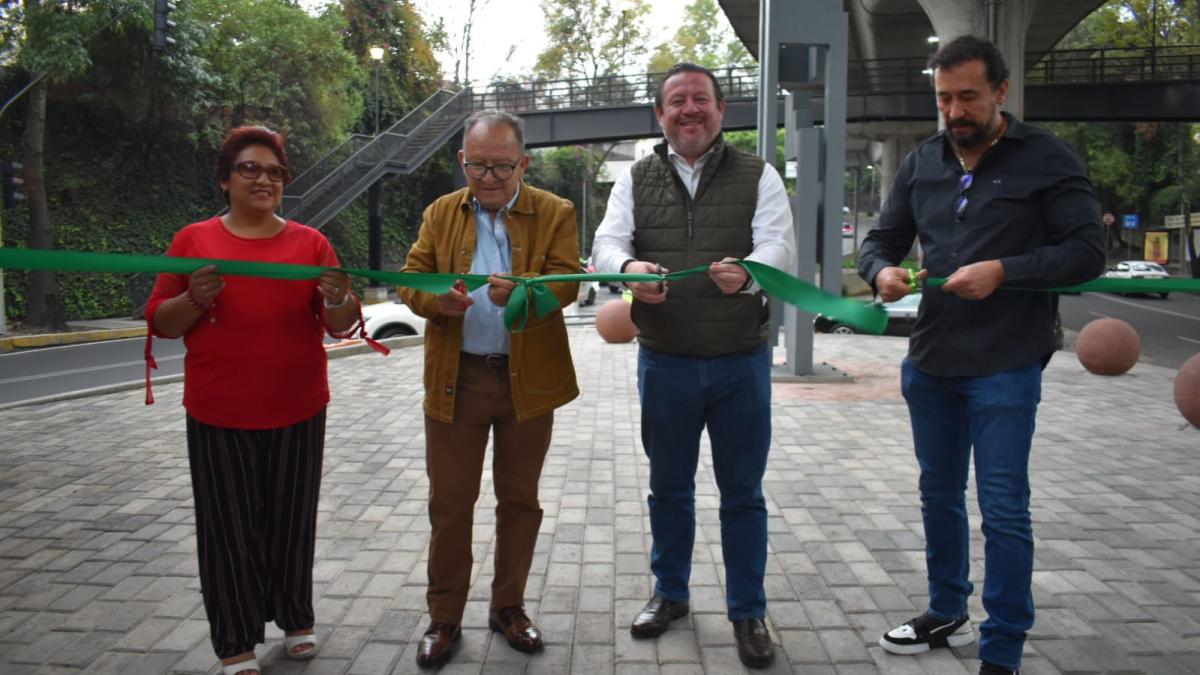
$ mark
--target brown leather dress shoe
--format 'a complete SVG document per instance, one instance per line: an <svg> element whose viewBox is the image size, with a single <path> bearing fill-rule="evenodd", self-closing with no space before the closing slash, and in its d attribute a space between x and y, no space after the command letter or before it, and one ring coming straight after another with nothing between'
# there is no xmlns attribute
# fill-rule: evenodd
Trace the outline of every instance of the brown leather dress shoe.
<svg viewBox="0 0 1200 675"><path fill-rule="evenodd" d="M659 636L667 630L671 621L689 614L689 604L685 602L678 602L670 600L664 597L655 595L635 618L630 629L632 635L637 638L650 638Z"/></svg>
<svg viewBox="0 0 1200 675"><path fill-rule="evenodd" d="M416 660L418 665L423 668L429 668L442 665L448 661L452 655L453 644L461 638L461 626L434 621L430 624L420 641Z"/></svg>
<svg viewBox="0 0 1200 675"><path fill-rule="evenodd" d="M540 631L527 616L522 607L517 606L491 610L489 617L489 627L492 631L502 633L510 646L519 651L529 653L541 650L544 645Z"/></svg>
<svg viewBox="0 0 1200 675"><path fill-rule="evenodd" d="M744 665L751 668L766 668L772 663L774 655L772 642L767 628L763 619L748 619L733 622L738 654Z"/></svg>

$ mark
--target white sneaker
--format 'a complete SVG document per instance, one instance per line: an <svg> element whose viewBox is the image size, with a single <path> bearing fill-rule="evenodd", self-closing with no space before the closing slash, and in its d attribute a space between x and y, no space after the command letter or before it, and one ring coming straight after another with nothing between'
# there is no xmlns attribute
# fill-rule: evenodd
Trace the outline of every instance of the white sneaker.
<svg viewBox="0 0 1200 675"><path fill-rule="evenodd" d="M965 616L948 622L936 619L927 612L887 632L879 641L879 645L885 650L894 654L910 655L922 653L938 647L959 647L971 644L974 640L974 635L970 624L969 617Z"/></svg>

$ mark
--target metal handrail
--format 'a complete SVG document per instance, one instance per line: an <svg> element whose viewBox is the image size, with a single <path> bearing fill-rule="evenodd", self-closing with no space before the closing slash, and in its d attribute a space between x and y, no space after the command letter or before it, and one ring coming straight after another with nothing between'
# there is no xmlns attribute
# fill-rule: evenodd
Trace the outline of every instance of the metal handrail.
<svg viewBox="0 0 1200 675"><path fill-rule="evenodd" d="M304 192L289 189L283 200L283 213L288 217L299 217L318 228L349 201L362 192L383 173L394 170L397 165L403 166L401 173L411 171L433 151L426 146L436 143L440 147L442 137L459 122L464 111L463 101L470 101L470 90L455 92L443 89L431 96L384 132L373 138L314 181Z"/></svg>
<svg viewBox="0 0 1200 675"><path fill-rule="evenodd" d="M1026 85L1111 82L1200 80L1200 45L1173 45L1153 48L1106 48L1059 50L1027 53ZM662 73L648 73L608 75L601 77L496 83L474 96L474 108L493 107L516 112L624 106L651 103ZM875 93L922 92L933 89L923 57L854 60L848 64L849 93L856 95ZM756 66L714 70L727 99L742 100L756 98L758 91L758 75Z"/></svg>
<svg viewBox="0 0 1200 675"><path fill-rule="evenodd" d="M328 172L366 144L373 137L363 134L353 134L321 157L307 169L292 180L288 187L294 194L302 194L314 184L320 181Z"/></svg>

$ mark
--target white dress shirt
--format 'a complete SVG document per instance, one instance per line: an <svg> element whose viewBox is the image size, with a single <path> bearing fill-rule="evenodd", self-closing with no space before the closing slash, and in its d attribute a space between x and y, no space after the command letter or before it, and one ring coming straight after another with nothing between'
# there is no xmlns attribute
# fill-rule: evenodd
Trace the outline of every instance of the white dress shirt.
<svg viewBox="0 0 1200 675"><path fill-rule="evenodd" d="M755 214L752 220L752 252L744 258L762 263L788 272L795 250L790 205L784 184L776 169L769 163L765 163L759 182ZM618 272L625 261L634 258L633 236L635 228L632 178L630 170L621 175L613 186L607 205L605 215L594 236L592 254L592 261L598 272L607 273ZM711 149L691 165L668 145L668 156L690 194L694 197L704 167L712 153ZM758 286L754 284L744 292L756 292Z"/></svg>

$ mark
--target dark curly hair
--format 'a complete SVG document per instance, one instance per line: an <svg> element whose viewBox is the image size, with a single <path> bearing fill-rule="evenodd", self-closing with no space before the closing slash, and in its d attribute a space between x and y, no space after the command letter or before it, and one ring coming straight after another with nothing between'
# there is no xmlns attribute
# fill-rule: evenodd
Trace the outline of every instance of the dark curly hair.
<svg viewBox="0 0 1200 675"><path fill-rule="evenodd" d="M989 84L993 90L999 87L1009 76L1009 71L998 48L987 39L971 35L964 35L953 40L940 48L929 60L928 67L933 70L951 68L973 60L981 60L985 65Z"/></svg>

